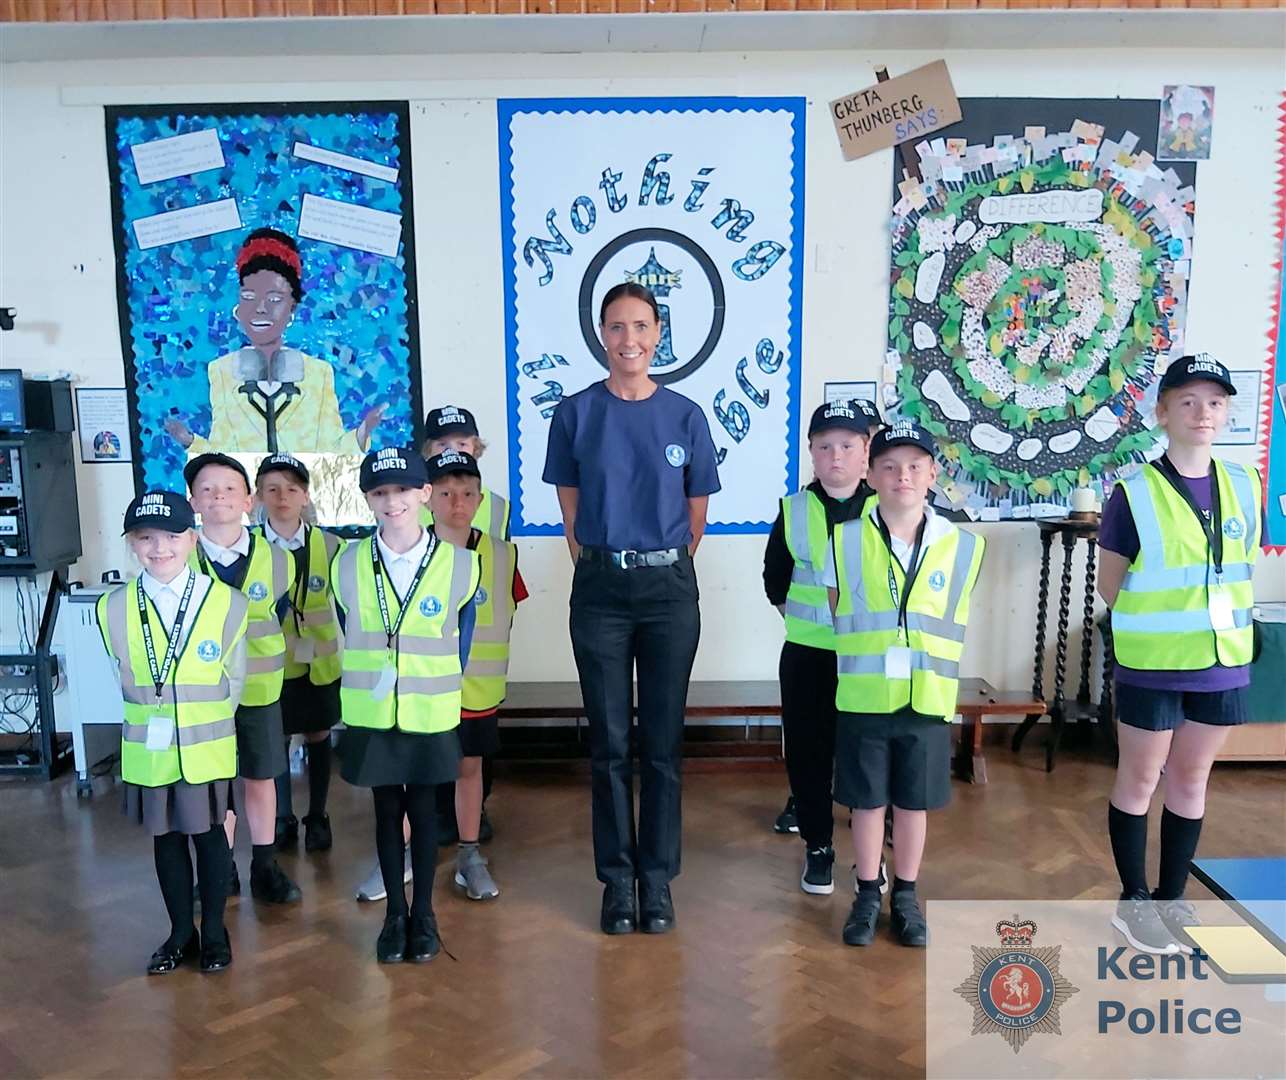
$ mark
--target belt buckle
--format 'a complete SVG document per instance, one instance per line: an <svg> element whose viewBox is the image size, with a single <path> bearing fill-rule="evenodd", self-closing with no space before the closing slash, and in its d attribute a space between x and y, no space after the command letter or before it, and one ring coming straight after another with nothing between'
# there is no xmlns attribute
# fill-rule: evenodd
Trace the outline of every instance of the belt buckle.
<svg viewBox="0 0 1286 1080"><path fill-rule="evenodd" d="M637 550L623 550L614 554L614 559L619 567L623 569L633 568L638 565L634 560L639 553Z"/></svg>

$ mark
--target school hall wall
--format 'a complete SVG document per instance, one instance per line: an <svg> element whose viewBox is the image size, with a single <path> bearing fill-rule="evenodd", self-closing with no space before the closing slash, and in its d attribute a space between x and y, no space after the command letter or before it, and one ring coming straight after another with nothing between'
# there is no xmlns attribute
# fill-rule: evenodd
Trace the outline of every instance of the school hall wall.
<svg viewBox="0 0 1286 1080"><path fill-rule="evenodd" d="M803 412L821 400L826 380L878 379L885 342L890 151L845 164L826 107L831 98L870 82L873 61L900 72L945 55L961 96L1156 97L1165 83L1214 84L1218 91L1213 160L1199 165L1196 249L1188 323L1189 347L1214 351L1232 368L1263 368L1272 281L1277 102L1282 88L1282 47L1260 49L982 49L941 51L538 55L350 56L267 63L214 58L18 63L0 66L0 302L19 309L19 330L0 335L0 363L36 372L68 371L85 386L123 385L102 106L111 103L376 99L411 100L418 287L425 401L454 401L475 410L490 447L481 465L489 485L507 490L507 451L495 100L498 96L805 95L808 99L802 384ZM704 628L694 676L703 679L774 679L782 629L760 586L764 536L708 537L697 556ZM1030 683L1040 542L1031 524L975 526L990 545L973 607L963 669L1007 688ZM520 564L532 595L517 614L512 678L549 680L576 678L566 627L571 565L561 538L519 539ZM86 553L75 576L93 582L103 569L128 565L118 523L133 486L127 467L79 466L80 504ZM1254 579L1259 600L1286 600L1286 575L1281 558L1262 558ZM1079 628L1081 546L1074 587L1073 629ZM1252 462L1255 447L1221 450L1231 460Z"/></svg>

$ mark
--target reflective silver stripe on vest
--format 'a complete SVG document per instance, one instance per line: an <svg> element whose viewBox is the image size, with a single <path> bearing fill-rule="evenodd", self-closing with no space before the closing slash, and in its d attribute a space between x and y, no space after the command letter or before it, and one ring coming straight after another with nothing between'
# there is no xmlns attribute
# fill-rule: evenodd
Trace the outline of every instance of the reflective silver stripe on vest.
<svg viewBox="0 0 1286 1080"><path fill-rule="evenodd" d="M459 643L456 637L438 637L399 635L397 642L397 650L401 655L414 656L449 656L459 654Z"/></svg>
<svg viewBox="0 0 1286 1080"><path fill-rule="evenodd" d="M453 639L458 635L460 610L464 601L472 601L472 593L467 593L472 575L473 554L462 550L456 553L453 564L447 615L442 628L442 638Z"/></svg>
<svg viewBox="0 0 1286 1080"><path fill-rule="evenodd" d="M800 559L796 552L802 553L811 565L812 554L809 542L808 523L808 496L798 493L787 498L786 503L789 509L789 513L784 523L788 532L789 546L798 563Z"/></svg>
<svg viewBox="0 0 1286 1080"><path fill-rule="evenodd" d="M1112 612L1112 628L1115 633L1126 632L1163 634L1206 631L1213 632L1209 610L1202 608L1177 612L1124 613L1117 611ZM1234 628L1239 629L1251 626L1251 608L1240 608L1233 611Z"/></svg>
<svg viewBox="0 0 1286 1080"><path fill-rule="evenodd" d="M1161 569L1166 565L1161 540L1161 530L1145 474L1148 464L1125 479L1123 483L1130 497L1128 501L1139 539L1143 566ZM1137 590L1145 586L1138 585L1131 575L1127 575L1123 588Z"/></svg>
<svg viewBox="0 0 1286 1080"><path fill-rule="evenodd" d="M271 557L272 591L272 600L274 604L289 591L289 573L292 556L279 546L262 538L264 543L269 545ZM304 563L306 574L308 563L305 557Z"/></svg>
<svg viewBox="0 0 1286 1080"><path fill-rule="evenodd" d="M235 737L235 720L231 717L194 725L179 725L176 730L180 746L193 746L226 738ZM127 722L123 726L123 739L128 742L137 743L145 743L147 738L148 724L132 724Z"/></svg>
<svg viewBox="0 0 1286 1080"><path fill-rule="evenodd" d="M488 531L493 537L502 538L504 533L504 521L507 504L506 500L493 492L490 493L491 503L490 525Z"/></svg>
<svg viewBox="0 0 1286 1080"><path fill-rule="evenodd" d="M472 642L496 644L506 644L509 639L513 584L513 576L510 547L508 543L492 535L490 547L494 554L495 571L490 580L494 598L496 588L508 589L508 593L503 606L503 618L500 601L492 599L493 611L497 617L492 625L483 627L475 622L472 638Z"/></svg>
<svg viewBox="0 0 1286 1080"><path fill-rule="evenodd" d="M399 675L397 682L397 690L399 694L407 693L434 695L456 692L460 689L462 678L460 673L432 677ZM354 690L374 690L381 677L382 671L357 671L345 670L342 675L342 687Z"/></svg>
<svg viewBox="0 0 1286 1080"><path fill-rule="evenodd" d="M357 593L357 584L356 561L358 554L365 546L364 541L347 546L340 555L338 561L339 594L342 605L347 611L347 623L346 638L353 633L354 624L360 626L359 609L359 599Z"/></svg>
<svg viewBox="0 0 1286 1080"><path fill-rule="evenodd" d="M474 659L469 662L466 674L470 677L484 677L503 676L507 675L508 661L504 659L494 659L480 660Z"/></svg>
<svg viewBox="0 0 1286 1080"><path fill-rule="evenodd" d="M280 635L283 631L275 616L271 619L251 621L248 625L246 635L248 639L256 639Z"/></svg>
<svg viewBox="0 0 1286 1080"><path fill-rule="evenodd" d="M829 607L816 607L804 604L788 597L785 603L785 614L798 620L829 627L832 623ZM838 624L840 620L836 619L834 623Z"/></svg>
<svg viewBox="0 0 1286 1080"><path fill-rule="evenodd" d="M1212 568L1202 564L1183 567L1148 569L1128 572L1126 588L1130 591L1143 592L1205 587L1213 576ZM1222 584L1235 584L1250 580L1253 570L1251 563L1239 562L1225 566L1221 579Z"/></svg>
<svg viewBox="0 0 1286 1080"><path fill-rule="evenodd" d="M225 675L217 685L175 686L171 683L165 686L162 699L164 703L193 704L217 702L228 698L229 688ZM155 689L152 683L141 684L131 681L126 683L123 669L121 686L123 699L130 704L149 706L156 702Z"/></svg>
<svg viewBox="0 0 1286 1080"><path fill-rule="evenodd" d="M1260 523L1260 515L1255 511L1254 493L1249 471L1239 464L1224 463L1239 504L1246 531L1245 542L1247 554L1258 546L1258 535ZM1225 579L1228 573L1225 567Z"/></svg>
<svg viewBox="0 0 1286 1080"><path fill-rule="evenodd" d="M838 672L842 675L883 675L885 670L885 660L883 654L868 654L858 655L838 654ZM911 669L931 672L944 678L959 679L959 662L935 657L921 651L914 651L911 656Z"/></svg>
<svg viewBox="0 0 1286 1080"><path fill-rule="evenodd" d="M246 675L274 673L285 668L285 653L281 652L270 656L264 656L258 657L248 656L246 662Z"/></svg>
<svg viewBox="0 0 1286 1080"><path fill-rule="evenodd" d="M855 613L866 611L869 606L866 599L863 576L862 557L864 542L863 531L865 527L863 518L858 518L836 526L836 531L844 530L844 554L845 590L852 599L852 608ZM850 616L841 616L835 620L835 628L837 632L850 632L841 630L841 619L846 619ZM851 533L855 543L851 543L848 538Z"/></svg>

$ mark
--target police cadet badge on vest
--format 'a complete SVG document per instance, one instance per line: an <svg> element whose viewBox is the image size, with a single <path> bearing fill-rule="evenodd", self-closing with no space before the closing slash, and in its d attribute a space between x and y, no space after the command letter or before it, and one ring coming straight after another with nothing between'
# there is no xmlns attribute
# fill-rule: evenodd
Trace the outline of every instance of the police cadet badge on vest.
<svg viewBox="0 0 1286 1080"><path fill-rule="evenodd" d="M1061 1035L1059 1010L1078 989L1059 972L1061 946L1038 948L1032 946L1038 924L1015 915L1012 920L998 921L995 929L1001 941L1001 948L972 946L973 971L955 991L973 1007L972 1035L1000 1033L1016 1055L1030 1036L1037 1033Z"/></svg>

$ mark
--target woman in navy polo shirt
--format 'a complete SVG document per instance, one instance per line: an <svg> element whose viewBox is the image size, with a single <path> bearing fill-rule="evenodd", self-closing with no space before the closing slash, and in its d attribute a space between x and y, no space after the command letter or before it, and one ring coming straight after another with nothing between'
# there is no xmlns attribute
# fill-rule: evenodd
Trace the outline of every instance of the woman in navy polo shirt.
<svg viewBox="0 0 1286 1080"><path fill-rule="evenodd" d="M551 422L544 480L557 486L567 540L575 566L570 608L571 635L591 737L593 834L597 877L605 885L601 922L603 933L664 933L675 925L669 882L680 870L680 776L683 721L689 677L699 638L698 590L692 557L705 529L708 496L720 489L714 446L704 414L694 402L654 382L648 372L660 335L660 312L650 290L629 282L609 289L600 307L600 330L610 376L561 402ZM636 832L633 807L633 766L630 754L631 705L637 668L640 775L639 823Z"/></svg>

